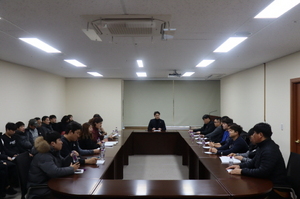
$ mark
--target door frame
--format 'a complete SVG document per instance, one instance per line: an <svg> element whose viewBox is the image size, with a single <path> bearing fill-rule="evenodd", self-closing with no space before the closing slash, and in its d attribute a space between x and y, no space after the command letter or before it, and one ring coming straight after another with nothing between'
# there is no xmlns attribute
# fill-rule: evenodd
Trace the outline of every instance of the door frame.
<svg viewBox="0 0 300 199"><path fill-rule="evenodd" d="M298 95L297 90L296 84L299 84L300 82L300 78L293 78L295 79L290 79L290 151L293 152L297 153L297 147L295 143L295 140L298 139L297 136L297 119L298 121L297 114L297 93ZM300 118L300 112L298 115L299 115ZM300 96L300 93L299 94Z"/></svg>

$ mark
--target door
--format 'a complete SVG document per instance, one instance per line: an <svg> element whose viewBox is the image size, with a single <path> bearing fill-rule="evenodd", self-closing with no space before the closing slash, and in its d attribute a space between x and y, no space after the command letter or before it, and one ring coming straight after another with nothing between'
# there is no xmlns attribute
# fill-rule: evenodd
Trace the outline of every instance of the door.
<svg viewBox="0 0 300 199"><path fill-rule="evenodd" d="M291 79L291 119L291 132L290 136L291 140L290 139L291 152L294 152L300 154L300 78L295 78L297 79Z"/></svg>

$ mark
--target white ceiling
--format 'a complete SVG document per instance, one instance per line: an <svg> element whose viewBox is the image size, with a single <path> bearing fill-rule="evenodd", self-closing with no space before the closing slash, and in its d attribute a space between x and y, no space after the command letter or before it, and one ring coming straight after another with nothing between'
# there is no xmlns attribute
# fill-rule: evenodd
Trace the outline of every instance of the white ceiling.
<svg viewBox="0 0 300 199"><path fill-rule="evenodd" d="M300 4L277 19L254 19L253 17L269 4L273 0L42 0L0 0L0 26L0 59L45 71L65 77L93 78L85 72L94 71L101 73L106 78L138 79L135 72L147 72L148 77L143 79L167 79L168 74L176 69L181 73L188 72L195 72L194 76L187 78L182 77L179 79L204 79L213 74L221 74L228 75L284 56L300 50ZM165 41L156 38L151 42L151 38L119 38L113 41L96 42L89 39L81 30L87 27L87 22L82 15L103 15L106 14L114 14L167 15L171 16L170 24L172 28L176 28L174 39ZM245 41L228 53L213 53L213 51L229 37L237 32L251 32L250 37ZM19 40L18 37L36 37L60 50L62 54L48 54L33 47ZM76 68L62 60L74 58L89 66L86 68ZM194 67L203 59L216 59L214 63L205 68L198 68ZM144 68L138 68L136 60L141 58L144 62Z"/></svg>

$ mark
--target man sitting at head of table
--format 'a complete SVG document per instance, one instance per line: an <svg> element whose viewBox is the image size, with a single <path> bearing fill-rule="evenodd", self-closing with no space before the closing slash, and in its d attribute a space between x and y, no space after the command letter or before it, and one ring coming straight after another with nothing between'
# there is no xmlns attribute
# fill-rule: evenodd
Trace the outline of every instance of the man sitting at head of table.
<svg viewBox="0 0 300 199"><path fill-rule="evenodd" d="M241 126L236 124L232 124L228 129L230 138L228 142L222 146L217 148L210 148L210 150L209 151L217 154L218 155L227 155L231 153L243 153L247 151L248 149L248 145L246 142L240 135L241 134L243 130Z"/></svg>
<svg viewBox="0 0 300 199"><path fill-rule="evenodd" d="M202 121L203 119L204 125L200 128L191 130L189 131L197 132L195 133L200 134L205 135L210 133L214 131L216 127L215 126L213 121L211 121L210 116L206 114L202 116Z"/></svg>
<svg viewBox="0 0 300 199"><path fill-rule="evenodd" d="M66 128L66 131L61 140L63 141L63 147L62 145L61 155L64 157L68 156L70 153L75 152L77 157L78 156L87 155L91 155L100 153L100 151L99 149L89 150L85 149L81 149L78 142L79 134L81 130L81 126L79 123L75 122L72 122L68 124ZM93 158L95 157L91 158L85 159L80 158L78 162L82 165L87 164L96 164L97 160L97 158Z"/></svg>
<svg viewBox="0 0 300 199"><path fill-rule="evenodd" d="M160 130L161 131L166 131L166 128L164 120L160 119L160 113L159 111L155 111L154 113L154 117L156 118L150 120L149 124L148 125L148 131Z"/></svg>
<svg viewBox="0 0 300 199"><path fill-rule="evenodd" d="M287 174L285 165L284 160L278 145L271 139L272 133L271 126L266 123L257 123L253 128L254 132L251 139L252 143L257 144L258 148L256 154L252 160L238 165L234 165L227 168L228 169L234 169L229 173L232 174L242 175L260 178L265 178L271 180L275 186L280 187L287 187ZM285 198L289 197L289 193L283 192L280 190L273 189L269 194L269 198L275 199L280 198Z"/></svg>

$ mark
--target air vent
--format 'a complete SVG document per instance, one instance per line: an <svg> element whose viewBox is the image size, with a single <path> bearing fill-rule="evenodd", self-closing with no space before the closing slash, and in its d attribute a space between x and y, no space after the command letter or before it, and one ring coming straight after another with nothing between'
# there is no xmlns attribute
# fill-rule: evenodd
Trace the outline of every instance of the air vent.
<svg viewBox="0 0 300 199"><path fill-rule="evenodd" d="M88 30L94 29L95 33L104 41L107 40L111 40L115 37L149 37L153 38L156 37L160 39L165 39L165 31L166 29L170 30L169 21L170 21L170 15L90 15L86 16L82 16L88 21L87 31L83 32L93 32ZM96 40L95 38L91 40ZM177 29L170 29L175 30Z"/></svg>

